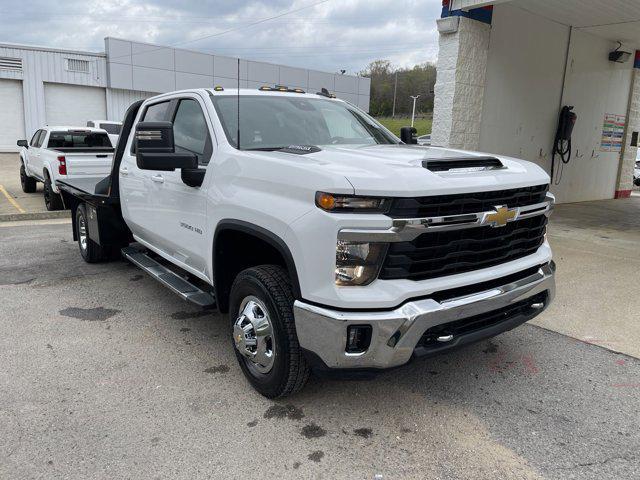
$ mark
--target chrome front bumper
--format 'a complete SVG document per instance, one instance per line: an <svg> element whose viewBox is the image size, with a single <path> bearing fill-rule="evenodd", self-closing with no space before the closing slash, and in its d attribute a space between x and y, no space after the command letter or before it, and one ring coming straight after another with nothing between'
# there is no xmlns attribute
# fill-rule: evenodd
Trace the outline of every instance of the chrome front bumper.
<svg viewBox="0 0 640 480"><path fill-rule="evenodd" d="M465 336L450 339L439 351L493 336L514 327L540 313L555 297L554 264L550 263L541 267L536 273L514 282L469 295L438 301L427 298L406 303L396 309L388 311L340 311L296 301L294 305L295 322L299 343L302 348L314 354L330 369L381 369L399 366L409 361L425 331L436 326L497 310L528 299L546 291L547 295L544 305L535 305L532 309L532 314L525 318L511 319ZM346 353L347 328L351 325L372 325L371 345L364 353Z"/></svg>

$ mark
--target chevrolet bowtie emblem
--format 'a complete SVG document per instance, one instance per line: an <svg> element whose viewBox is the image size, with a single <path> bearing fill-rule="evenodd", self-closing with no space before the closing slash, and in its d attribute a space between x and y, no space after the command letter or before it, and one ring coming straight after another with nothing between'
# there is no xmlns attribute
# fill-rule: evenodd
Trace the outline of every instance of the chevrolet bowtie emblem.
<svg viewBox="0 0 640 480"><path fill-rule="evenodd" d="M502 206L500 207L494 207L496 210L496 212L487 214L484 221L492 227L503 227L509 222L514 220L517 215L517 210Z"/></svg>

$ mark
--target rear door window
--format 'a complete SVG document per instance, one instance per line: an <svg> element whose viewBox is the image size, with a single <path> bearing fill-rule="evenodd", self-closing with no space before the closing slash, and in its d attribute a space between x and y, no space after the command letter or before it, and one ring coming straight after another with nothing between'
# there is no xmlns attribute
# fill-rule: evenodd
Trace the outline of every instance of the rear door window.
<svg viewBox="0 0 640 480"><path fill-rule="evenodd" d="M166 119L167 111L170 103L171 102L167 101L162 102L150 105L147 107L141 121L165 121Z"/></svg>
<svg viewBox="0 0 640 480"><path fill-rule="evenodd" d="M146 106L144 112L140 118L140 122L145 121L166 121L167 119L168 110L170 105L170 100L157 103ZM135 155L136 151L136 145L135 136L134 134L130 151L131 155Z"/></svg>

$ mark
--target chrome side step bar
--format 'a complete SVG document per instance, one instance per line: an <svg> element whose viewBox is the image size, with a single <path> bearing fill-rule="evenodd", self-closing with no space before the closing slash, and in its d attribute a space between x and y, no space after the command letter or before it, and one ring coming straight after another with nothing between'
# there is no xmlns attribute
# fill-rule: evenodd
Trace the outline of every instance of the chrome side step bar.
<svg viewBox="0 0 640 480"><path fill-rule="evenodd" d="M216 306L215 298L213 294L202 290L155 260L149 256L144 251L134 247L126 247L121 250L122 256L144 271L152 277L184 299L201 307L206 308L212 308Z"/></svg>

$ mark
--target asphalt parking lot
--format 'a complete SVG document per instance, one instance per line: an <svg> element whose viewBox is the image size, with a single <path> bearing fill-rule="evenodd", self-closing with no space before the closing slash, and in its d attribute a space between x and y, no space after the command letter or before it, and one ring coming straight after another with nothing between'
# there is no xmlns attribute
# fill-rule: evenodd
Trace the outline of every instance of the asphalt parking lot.
<svg viewBox="0 0 640 480"><path fill-rule="evenodd" d="M64 212L48 212L46 209L43 196L43 184L38 182L36 192L30 194L22 192L19 171L20 165L19 155L14 153L0 153L0 221L25 220L55 218L60 218L69 216Z"/></svg>
<svg viewBox="0 0 640 480"><path fill-rule="evenodd" d="M631 479L640 476L640 360L530 324L496 338L456 352L391 371L371 381L333 381L313 379L303 393L276 403L259 396L242 377L230 344L226 318L191 307L133 267L120 261L97 265L83 263L64 220L0 224L0 285L2 334L0 348L0 478L375 478L466 478Z"/></svg>

